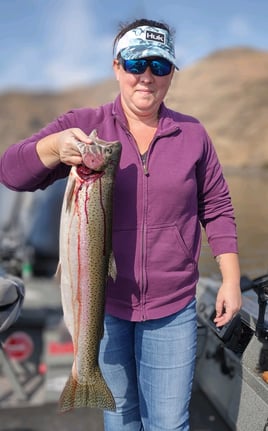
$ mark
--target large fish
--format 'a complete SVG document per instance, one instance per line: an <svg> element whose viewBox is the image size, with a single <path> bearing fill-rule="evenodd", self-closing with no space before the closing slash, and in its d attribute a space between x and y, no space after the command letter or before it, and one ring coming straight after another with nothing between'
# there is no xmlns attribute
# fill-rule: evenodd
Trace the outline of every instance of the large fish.
<svg viewBox="0 0 268 431"><path fill-rule="evenodd" d="M105 293L106 280L109 275L116 277L115 266L113 259L111 239L112 233L112 207L114 178L121 154L121 144L117 142L107 142L100 140L95 130L89 135L93 142L89 145L78 143L83 159L83 165L71 168L63 201L60 230L60 262L61 292L65 323L71 335L74 348L74 360L72 371L59 400L59 410L63 412L74 408L87 406L110 410L115 410L115 404L114 399L101 373L98 363L99 346L103 333L103 328Z"/></svg>

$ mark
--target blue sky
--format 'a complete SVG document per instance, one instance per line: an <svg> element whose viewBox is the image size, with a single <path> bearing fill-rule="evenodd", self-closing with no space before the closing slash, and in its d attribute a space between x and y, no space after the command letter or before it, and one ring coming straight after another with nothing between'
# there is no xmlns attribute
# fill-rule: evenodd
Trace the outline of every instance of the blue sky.
<svg viewBox="0 0 268 431"><path fill-rule="evenodd" d="M268 51L268 33L267 26L268 0L129 0L0 0L0 92L15 89L42 90L46 89L55 90L87 84L112 76L112 43L120 22L142 17L165 21L176 30L176 52L179 65L184 68L217 49L235 46L249 46Z"/></svg>

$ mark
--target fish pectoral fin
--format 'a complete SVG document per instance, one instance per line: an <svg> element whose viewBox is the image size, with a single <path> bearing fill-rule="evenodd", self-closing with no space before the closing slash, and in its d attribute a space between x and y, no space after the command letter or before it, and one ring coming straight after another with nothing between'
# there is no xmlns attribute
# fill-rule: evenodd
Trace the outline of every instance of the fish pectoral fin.
<svg viewBox="0 0 268 431"><path fill-rule="evenodd" d="M54 277L57 281L58 282L60 282L61 276L61 264L59 261L55 272Z"/></svg>
<svg viewBox="0 0 268 431"><path fill-rule="evenodd" d="M66 412L76 408L84 407L97 408L108 410L115 411L116 408L115 403L113 396L104 379L99 369L92 377L91 375L89 379L84 385L75 380L71 374L66 384L60 397L59 404L59 412Z"/></svg>
<svg viewBox="0 0 268 431"><path fill-rule="evenodd" d="M66 198L66 211L69 211L71 207L72 198L74 193L76 182L74 178L73 178L70 184Z"/></svg>
<svg viewBox="0 0 268 431"><path fill-rule="evenodd" d="M117 270L116 263L113 251L112 251L110 255L108 267L108 276L111 276L114 282L115 282L117 275Z"/></svg>

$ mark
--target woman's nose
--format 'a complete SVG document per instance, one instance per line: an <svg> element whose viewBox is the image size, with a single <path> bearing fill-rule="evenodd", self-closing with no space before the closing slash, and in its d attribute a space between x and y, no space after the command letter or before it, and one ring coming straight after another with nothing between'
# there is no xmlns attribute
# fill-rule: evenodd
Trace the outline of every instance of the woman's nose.
<svg viewBox="0 0 268 431"><path fill-rule="evenodd" d="M141 79L142 80L151 81L153 79L153 75L149 66L147 66L146 70L140 75Z"/></svg>

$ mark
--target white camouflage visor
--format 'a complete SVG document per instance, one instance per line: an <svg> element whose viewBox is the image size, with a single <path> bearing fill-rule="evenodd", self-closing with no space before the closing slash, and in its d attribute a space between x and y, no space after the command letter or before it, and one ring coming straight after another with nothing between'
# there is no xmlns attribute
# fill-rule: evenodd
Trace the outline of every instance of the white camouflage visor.
<svg viewBox="0 0 268 431"><path fill-rule="evenodd" d="M115 48L114 55L115 59L120 54L124 60L136 59L150 57L163 57L172 63L176 69L179 69L176 63L175 52L173 40L169 32L162 28L146 26L140 26L129 31L120 38Z"/></svg>

